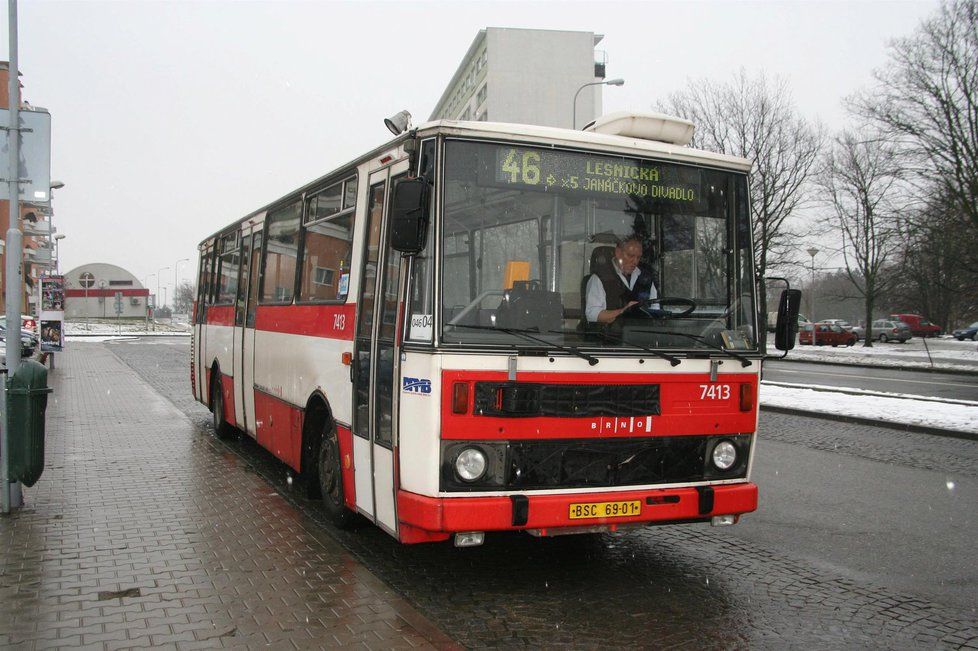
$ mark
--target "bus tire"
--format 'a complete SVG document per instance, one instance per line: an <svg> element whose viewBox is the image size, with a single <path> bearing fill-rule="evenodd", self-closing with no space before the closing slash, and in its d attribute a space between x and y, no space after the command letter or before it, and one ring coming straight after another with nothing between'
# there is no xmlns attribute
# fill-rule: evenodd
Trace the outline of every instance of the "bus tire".
<svg viewBox="0 0 978 651"><path fill-rule="evenodd" d="M335 428L329 422L323 429L317 463L317 477L323 505L323 512L334 525L342 529L348 529L353 526L355 514L346 507L338 441Z"/></svg>
<svg viewBox="0 0 978 651"><path fill-rule="evenodd" d="M224 419L224 402L219 371L216 366L212 374L211 398L210 402L212 415L212 422L217 438L226 439L232 435L233 430L229 423Z"/></svg>

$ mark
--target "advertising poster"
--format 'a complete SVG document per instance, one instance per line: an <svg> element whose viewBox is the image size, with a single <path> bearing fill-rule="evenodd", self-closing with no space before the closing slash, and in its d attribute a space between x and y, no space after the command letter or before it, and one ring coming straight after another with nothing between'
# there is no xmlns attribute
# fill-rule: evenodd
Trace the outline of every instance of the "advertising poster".
<svg viewBox="0 0 978 651"><path fill-rule="evenodd" d="M64 350L64 303L65 299L64 282L64 276L42 276L40 280L40 312L38 320L39 324L40 348L41 352L58 352Z"/></svg>

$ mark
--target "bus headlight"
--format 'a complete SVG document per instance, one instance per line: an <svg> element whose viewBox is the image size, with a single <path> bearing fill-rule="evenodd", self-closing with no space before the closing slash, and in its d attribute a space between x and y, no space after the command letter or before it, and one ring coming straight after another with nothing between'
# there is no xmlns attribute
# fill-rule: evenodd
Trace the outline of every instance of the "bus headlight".
<svg viewBox="0 0 978 651"><path fill-rule="evenodd" d="M736 464L737 456L737 452L736 448L732 442L728 440L722 440L713 448L712 455L712 461L715 467L722 471L728 470Z"/></svg>
<svg viewBox="0 0 978 651"><path fill-rule="evenodd" d="M486 457L483 452L476 448L465 448L457 456L455 462L455 470L459 477L465 481L470 482L476 481L483 477L487 468L487 462Z"/></svg>

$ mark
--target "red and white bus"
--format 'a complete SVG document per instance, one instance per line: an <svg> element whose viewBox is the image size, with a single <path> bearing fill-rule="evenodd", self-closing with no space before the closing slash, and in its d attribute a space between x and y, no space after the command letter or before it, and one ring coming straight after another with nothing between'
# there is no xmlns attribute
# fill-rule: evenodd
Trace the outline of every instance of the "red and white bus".
<svg viewBox="0 0 978 651"><path fill-rule="evenodd" d="M401 133L394 140L229 225L202 242L190 375L195 398L211 408L218 434L239 430L254 438L322 495L325 512L341 527L361 514L406 544L454 539L457 546L481 544L487 531L520 530L542 536L671 523L732 524L757 506L757 486L749 481L758 418L757 395L764 345L757 321L746 160L687 148L692 124L653 114L618 114L599 120L582 131L484 122L435 121ZM609 325L588 322L588 281L616 268L620 246L636 246L655 289ZM790 347L797 301L783 298L778 348Z"/></svg>

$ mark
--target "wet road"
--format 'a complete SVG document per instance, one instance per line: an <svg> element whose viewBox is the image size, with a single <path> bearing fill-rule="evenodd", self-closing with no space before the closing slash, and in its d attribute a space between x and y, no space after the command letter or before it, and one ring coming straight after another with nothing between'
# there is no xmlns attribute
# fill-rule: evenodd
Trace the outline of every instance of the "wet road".
<svg viewBox="0 0 978 651"><path fill-rule="evenodd" d="M855 388L884 392L918 395L963 400L978 401L978 372L970 375L915 371L910 369L875 367L838 366L797 361L766 361L764 367L764 379L769 381L799 384Z"/></svg>
<svg viewBox="0 0 978 651"><path fill-rule="evenodd" d="M761 486L761 508L735 527L722 529L699 526L650 528L628 534L539 539L517 534L490 535L482 548L458 550L448 545L401 546L371 525L349 533L333 530L316 515L317 505L288 490L285 468L244 437L227 446L287 498L292 507L311 515L377 576L400 593L451 636L466 646L643 646L687 648L782 648L790 646L896 648L915 646L953 648L978 645L976 522L973 505L978 497L978 443L778 414L762 414L761 437L753 477ZM189 396L188 340L160 339L108 344L110 349L209 435L209 413Z"/></svg>

